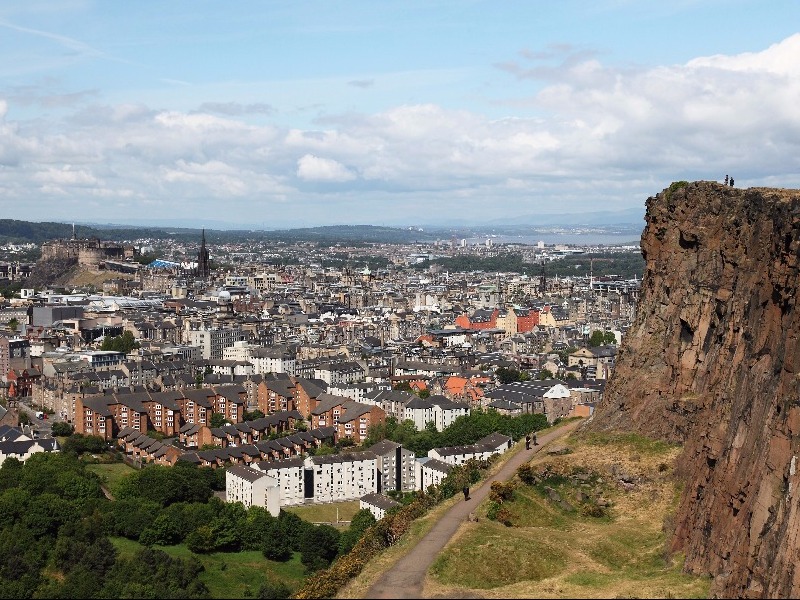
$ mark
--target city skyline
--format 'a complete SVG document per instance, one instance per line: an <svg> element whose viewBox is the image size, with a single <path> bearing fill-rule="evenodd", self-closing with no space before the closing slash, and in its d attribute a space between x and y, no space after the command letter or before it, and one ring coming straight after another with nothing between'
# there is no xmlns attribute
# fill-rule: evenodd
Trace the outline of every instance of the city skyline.
<svg viewBox="0 0 800 600"><path fill-rule="evenodd" d="M644 200L676 181L734 177L737 187L800 187L799 147L800 43L798 3L695 1L672 3L609 1L588 5L576 2L406 2L402 3L244 2L99 3L80 0L35 1L0 8L0 206L5 219L138 224L203 219L217 226L271 228L347 224L402 225L440 223L468 224L540 214L644 213Z"/></svg>

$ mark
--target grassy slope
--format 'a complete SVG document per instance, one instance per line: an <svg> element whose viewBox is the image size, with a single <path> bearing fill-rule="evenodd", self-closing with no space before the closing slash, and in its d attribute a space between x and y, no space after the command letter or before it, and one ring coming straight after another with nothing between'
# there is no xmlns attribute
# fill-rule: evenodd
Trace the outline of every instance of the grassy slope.
<svg viewBox="0 0 800 600"><path fill-rule="evenodd" d="M670 475L672 462L681 450L635 436L595 436L573 437L567 442L573 453L562 456L536 455L531 464L539 466L549 463L565 473L578 468L598 474L600 479L582 485L568 480L550 482L562 497L577 507L576 495L581 492L591 496L601 495L613 502L609 514L603 517L584 516L578 511L565 511L547 498L542 486L518 486L514 501L505 505L512 514L512 527L485 518L487 505L480 506L478 523L465 523L431 568L425 587L425 596L461 597L472 595L495 598L708 597L709 579L682 574L680 556L668 561L664 553L665 544L664 521L673 509L676 497L676 484ZM623 489L611 474L612 464L620 471L637 476L641 480L632 491Z"/></svg>
<svg viewBox="0 0 800 600"><path fill-rule="evenodd" d="M113 493L117 483L124 478L137 470L132 467L123 463L99 463L95 464L88 464L86 469L99 475L101 479L109 490Z"/></svg>
<svg viewBox="0 0 800 600"><path fill-rule="evenodd" d="M200 577L209 589L213 599L256 597L262 583L268 580L284 582L291 590L297 589L306 578L305 568L296 552L292 559L284 563L266 560L260 552L254 551L200 555L191 553L185 545L155 546L172 556L186 559L193 556L204 565L205 570ZM350 521L359 508L358 501L330 504L310 505L286 508L306 521L317 522L335 521L337 506L340 521ZM98 474L112 492L118 482L136 470L123 463L87 464L87 469ZM142 546L137 542L119 537L111 539L122 556L131 556Z"/></svg>
<svg viewBox="0 0 800 600"><path fill-rule="evenodd" d="M252 551L233 553L214 553L207 555L192 554L184 544L174 546L154 546L175 558L187 559L193 556L203 564L205 570L200 576L201 581L208 587L212 597L218 599L255 597L264 581L282 581L292 590L297 589L305 578L305 569L297 554L290 560L284 563L266 560L260 552ZM130 557L142 546L137 542L122 538L110 538L122 556Z"/></svg>

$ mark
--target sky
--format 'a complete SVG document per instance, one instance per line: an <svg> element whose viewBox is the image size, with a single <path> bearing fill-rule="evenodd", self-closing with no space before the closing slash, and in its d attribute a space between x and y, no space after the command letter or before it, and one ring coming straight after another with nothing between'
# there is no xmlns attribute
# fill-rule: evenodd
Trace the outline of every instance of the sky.
<svg viewBox="0 0 800 600"><path fill-rule="evenodd" d="M30 0L0 3L0 218L40 221L192 225L262 229L343 224L402 226L488 223L500 219L534 223L537 215L564 214L575 220L595 210L644 216L645 200L677 181L735 179L736 187L800 188L800 3L795 0L592 0L474 0L221 1L193 0Z"/></svg>

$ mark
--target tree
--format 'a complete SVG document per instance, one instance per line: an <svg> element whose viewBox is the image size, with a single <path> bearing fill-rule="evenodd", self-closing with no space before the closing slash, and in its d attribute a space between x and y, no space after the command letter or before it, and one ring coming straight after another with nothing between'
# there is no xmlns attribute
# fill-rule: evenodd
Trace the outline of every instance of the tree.
<svg viewBox="0 0 800 600"><path fill-rule="evenodd" d="M406 391L408 392L413 393L413 391L409 382L407 381L401 381L393 386L393 390L398 391Z"/></svg>
<svg viewBox="0 0 800 600"><path fill-rule="evenodd" d="M264 413L259 409L255 409L255 410L251 412L249 411L245 411L242 416L242 421L252 421L263 418L265 417Z"/></svg>
<svg viewBox="0 0 800 600"><path fill-rule="evenodd" d="M12 331L16 331L19 325L19 321L15 318L11 318L8 322L7 324L9 328Z"/></svg>
<svg viewBox="0 0 800 600"><path fill-rule="evenodd" d="M612 344L616 344L616 337L613 332L609 331L594 330L591 335L589 339L589 343L591 347L596 347L604 345Z"/></svg>
<svg viewBox="0 0 800 600"><path fill-rule="evenodd" d="M60 437L67 437L73 434L74 430L73 426L66 422L54 422L52 425L52 435Z"/></svg>
<svg viewBox="0 0 800 600"><path fill-rule="evenodd" d="M282 582L267 581L263 583L259 589L257 597L260 600L276 600L287 599L291 597L291 590Z"/></svg>
<svg viewBox="0 0 800 600"><path fill-rule="evenodd" d="M339 531L330 525L313 525L309 524L302 533L298 542L301 555L301 561L310 573L323 568L327 568L336 557L339 550Z"/></svg>
<svg viewBox="0 0 800 600"><path fill-rule="evenodd" d="M122 335L108 338L105 338L101 346L101 350L106 351L113 351L122 352L126 354L130 353L133 349L137 349L141 346L135 339L131 331L125 331Z"/></svg>
<svg viewBox="0 0 800 600"><path fill-rule="evenodd" d="M544 380L551 379L554 377L553 373L549 370L545 368L542 368L539 372L539 380Z"/></svg>
<svg viewBox="0 0 800 600"><path fill-rule="evenodd" d="M62 444L62 453L73 453L79 456L85 453L102 453L108 449L108 443L101 436L84 435L76 433L72 433Z"/></svg>
<svg viewBox="0 0 800 600"><path fill-rule="evenodd" d="M530 378L526 372L507 367L499 367L495 372L496 378L500 384L506 384L521 381L526 381Z"/></svg>
<svg viewBox="0 0 800 600"><path fill-rule="evenodd" d="M211 416L209 423L209 426L213 428L221 427L223 425L227 422L225 417L222 413L218 413L214 412Z"/></svg>
<svg viewBox="0 0 800 600"><path fill-rule="evenodd" d="M377 522L372 512L367 509L360 509L353 517L349 528L339 536L339 555L342 556L348 553L355 545L363 535L367 529Z"/></svg>

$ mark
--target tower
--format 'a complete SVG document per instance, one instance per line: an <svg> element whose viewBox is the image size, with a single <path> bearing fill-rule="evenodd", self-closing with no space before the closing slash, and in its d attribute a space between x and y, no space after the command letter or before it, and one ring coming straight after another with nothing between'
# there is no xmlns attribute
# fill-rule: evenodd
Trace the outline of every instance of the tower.
<svg viewBox="0 0 800 600"><path fill-rule="evenodd" d="M542 259L540 264L541 268L540 270L539 287L540 295L544 296L547 290L546 276L545 267L545 261L546 260Z"/></svg>
<svg viewBox="0 0 800 600"><path fill-rule="evenodd" d="M210 274L209 259L209 253L206 247L205 231L203 228L202 233L201 247L198 254L197 269L197 277L203 280L208 278Z"/></svg>

